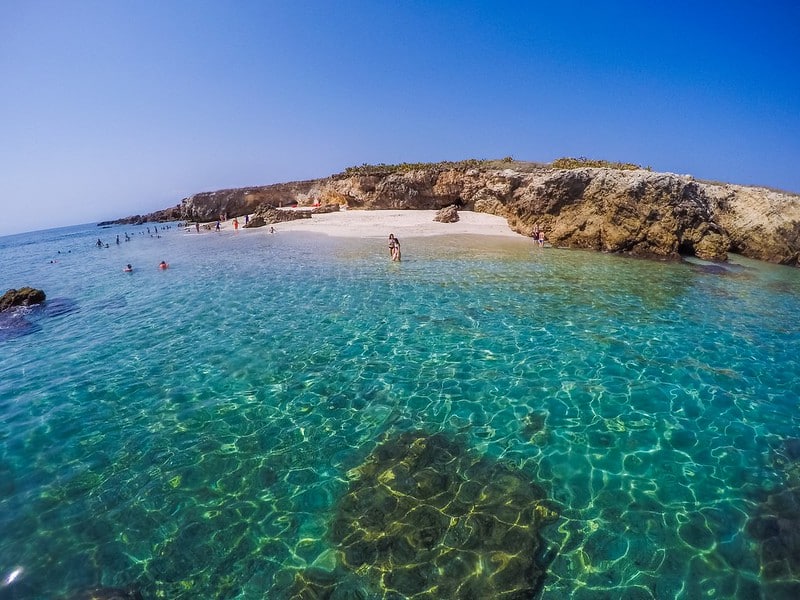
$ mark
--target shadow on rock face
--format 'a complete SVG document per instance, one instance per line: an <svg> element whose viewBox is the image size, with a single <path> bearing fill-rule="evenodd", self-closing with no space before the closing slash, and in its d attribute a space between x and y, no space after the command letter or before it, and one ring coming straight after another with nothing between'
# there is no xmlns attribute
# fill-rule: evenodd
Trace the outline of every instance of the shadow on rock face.
<svg viewBox="0 0 800 600"><path fill-rule="evenodd" d="M297 574L289 598L405 598L427 599L456 598L532 598L540 586L546 569L536 557L551 556L541 549L540 528L558 517L546 504L544 494L525 473L489 459L478 457L444 435L409 432L385 440L362 465L349 473L353 482L337 506L329 535L337 554L336 567L327 571L312 568ZM342 597L344 582L349 591Z"/></svg>

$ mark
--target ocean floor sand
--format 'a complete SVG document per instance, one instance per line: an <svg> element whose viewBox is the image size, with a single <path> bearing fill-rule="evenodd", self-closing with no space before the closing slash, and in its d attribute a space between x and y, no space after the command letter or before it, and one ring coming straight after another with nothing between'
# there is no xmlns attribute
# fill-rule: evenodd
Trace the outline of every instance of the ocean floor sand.
<svg viewBox="0 0 800 600"><path fill-rule="evenodd" d="M373 238L385 238L392 232L398 237L422 237L457 234L478 234L494 236L521 237L512 231L503 217L469 211L459 211L460 220L455 223L446 223L434 222L437 210L346 210L338 212L315 214L309 219L301 219L273 225L276 232L314 232L336 237ZM221 224L222 229L233 230L232 219ZM269 225L261 229L268 232Z"/></svg>

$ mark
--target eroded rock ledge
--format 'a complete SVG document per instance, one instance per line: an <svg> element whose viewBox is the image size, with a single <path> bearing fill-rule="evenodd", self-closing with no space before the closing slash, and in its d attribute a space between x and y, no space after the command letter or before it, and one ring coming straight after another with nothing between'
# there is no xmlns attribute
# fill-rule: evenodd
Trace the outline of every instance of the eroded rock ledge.
<svg viewBox="0 0 800 600"><path fill-rule="evenodd" d="M691 254L709 260L725 260L729 252L776 263L797 265L800 260L800 196L764 188L699 181L690 176L653 172L647 170L585 167L565 168L509 160L418 165L403 169L374 167L361 170L355 169L323 179L195 194L180 203L181 219L207 221L226 211L229 217L252 213L260 206L347 204L350 209L440 209L454 204L460 208L504 216L513 230L528 236L537 224L554 246L626 253L638 256L668 258Z"/></svg>

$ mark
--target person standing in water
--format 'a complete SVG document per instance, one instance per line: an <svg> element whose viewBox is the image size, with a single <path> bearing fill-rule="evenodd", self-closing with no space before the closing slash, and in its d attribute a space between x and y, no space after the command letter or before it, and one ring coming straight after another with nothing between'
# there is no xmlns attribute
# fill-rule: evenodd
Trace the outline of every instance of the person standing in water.
<svg viewBox="0 0 800 600"><path fill-rule="evenodd" d="M394 236L394 234L389 234L389 243L390 255L393 261L401 261L401 255L400 244L399 239Z"/></svg>

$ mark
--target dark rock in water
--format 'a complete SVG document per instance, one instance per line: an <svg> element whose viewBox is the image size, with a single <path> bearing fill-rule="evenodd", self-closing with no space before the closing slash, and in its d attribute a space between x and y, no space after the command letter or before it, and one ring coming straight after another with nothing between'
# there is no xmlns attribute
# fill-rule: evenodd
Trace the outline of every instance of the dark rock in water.
<svg viewBox="0 0 800 600"><path fill-rule="evenodd" d="M547 417L547 413L537 411L533 411L523 417L523 432L529 436L544 430Z"/></svg>
<svg viewBox="0 0 800 600"><path fill-rule="evenodd" d="M543 491L531 482L530 475L487 458L474 456L465 447L444 435L409 432L390 438L377 448L363 465L352 471L353 478L349 490L337 506L329 535L332 543L339 551L336 567L323 572L313 568L296 575L289 597L333 598L347 581L347 598L395 598L410 597L433 600L437 598L532 598L545 576L544 568L554 557L542 560L541 528L558 517L548 506Z"/></svg>
<svg viewBox="0 0 800 600"><path fill-rule="evenodd" d="M784 447L786 455L790 460L795 461L800 460L800 439L796 438L792 438L784 441Z"/></svg>
<svg viewBox="0 0 800 600"><path fill-rule="evenodd" d="M747 533L758 542L762 574L767 581L784 580L800 580L800 488L789 488L770 495L766 502L758 507L755 514L748 522L746 528Z"/></svg>
<svg viewBox="0 0 800 600"><path fill-rule="evenodd" d="M730 270L720 265L712 264L696 264L692 267L694 271L702 273L724 275L730 273Z"/></svg>
<svg viewBox="0 0 800 600"><path fill-rule="evenodd" d="M18 306L30 306L44 302L46 295L42 290L29 287L25 287L18 289L9 289L0 299L0 312Z"/></svg>
<svg viewBox="0 0 800 600"><path fill-rule="evenodd" d="M41 329L39 325L30 321L21 313L12 310L8 310L0 313L0 341L5 341L33 333Z"/></svg>
<svg viewBox="0 0 800 600"><path fill-rule="evenodd" d="M450 205L439 210L433 220L437 222L448 223L453 223L459 221L459 217L457 207L456 205Z"/></svg>
<svg viewBox="0 0 800 600"><path fill-rule="evenodd" d="M72 597L71 600L143 600L141 593L135 589L107 588L97 588L83 592L77 595Z"/></svg>
<svg viewBox="0 0 800 600"><path fill-rule="evenodd" d="M39 331L42 327L37 323L42 318L59 316L77 311L79 307L74 301L66 298L55 298L38 304L30 305L21 305L12 307L0 312L0 342L16 338Z"/></svg>
<svg viewBox="0 0 800 600"><path fill-rule="evenodd" d="M116 296L118 297L109 298L104 300L97 303L92 310L98 310L105 311L123 309L127 307L128 302L125 296Z"/></svg>
<svg viewBox="0 0 800 600"><path fill-rule="evenodd" d="M76 312L79 308L78 304L73 300L66 298L55 298L45 302L38 311L42 316L49 317L59 316Z"/></svg>

